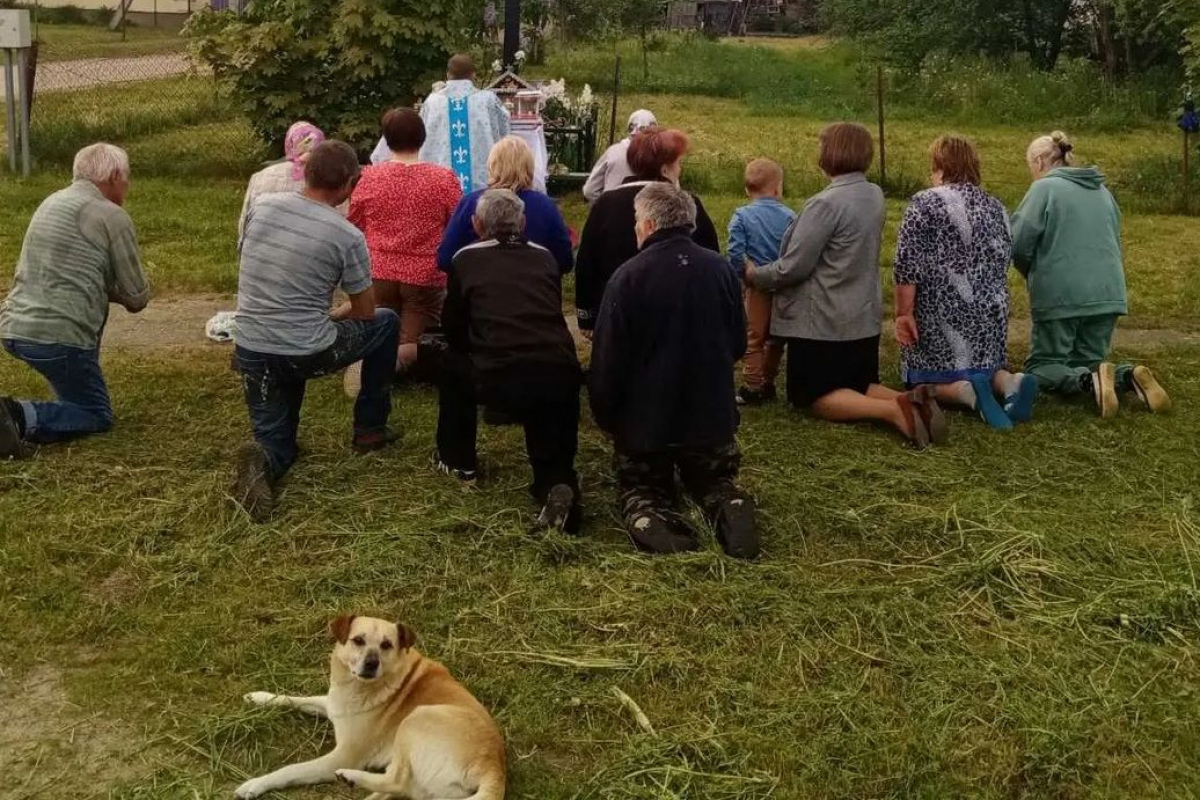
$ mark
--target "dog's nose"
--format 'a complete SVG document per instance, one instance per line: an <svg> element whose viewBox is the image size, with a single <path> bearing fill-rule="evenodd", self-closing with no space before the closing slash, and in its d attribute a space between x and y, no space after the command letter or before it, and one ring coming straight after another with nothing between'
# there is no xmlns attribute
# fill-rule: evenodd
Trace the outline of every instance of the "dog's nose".
<svg viewBox="0 0 1200 800"><path fill-rule="evenodd" d="M368 656L363 663L364 670L373 673L378 669L380 663L378 656Z"/></svg>

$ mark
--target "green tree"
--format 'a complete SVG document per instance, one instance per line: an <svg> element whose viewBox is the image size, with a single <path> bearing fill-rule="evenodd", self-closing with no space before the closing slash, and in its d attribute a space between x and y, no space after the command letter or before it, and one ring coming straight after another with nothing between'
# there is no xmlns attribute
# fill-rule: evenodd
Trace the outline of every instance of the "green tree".
<svg viewBox="0 0 1200 800"><path fill-rule="evenodd" d="M191 18L185 30L191 52L211 69L219 84L236 98L256 133L265 141L277 145L290 123L307 118L328 132L365 149L377 134L380 114L386 107L410 103L442 70L448 54L447 44L461 10L445 0L257 0L245 16L204 10Z"/></svg>

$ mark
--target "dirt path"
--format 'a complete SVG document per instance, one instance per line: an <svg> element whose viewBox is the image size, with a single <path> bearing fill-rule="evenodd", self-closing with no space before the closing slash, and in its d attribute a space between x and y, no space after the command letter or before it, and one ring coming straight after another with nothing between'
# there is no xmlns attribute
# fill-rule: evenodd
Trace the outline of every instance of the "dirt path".
<svg viewBox="0 0 1200 800"><path fill-rule="evenodd" d="M204 323L219 311L231 311L236 307L235 296L218 294L190 294L156 298L144 312L134 316L115 306L104 335L105 347L152 349L190 347L229 347L209 341L204 334ZM1190 333L1167 329L1139 329L1118 327L1117 345L1143 350L1174 346L1200 346L1200 333ZM1027 345L1029 338L1028 321L1016 320L1009 338L1014 344ZM576 329L573 315L568 315L568 323L574 333Z"/></svg>

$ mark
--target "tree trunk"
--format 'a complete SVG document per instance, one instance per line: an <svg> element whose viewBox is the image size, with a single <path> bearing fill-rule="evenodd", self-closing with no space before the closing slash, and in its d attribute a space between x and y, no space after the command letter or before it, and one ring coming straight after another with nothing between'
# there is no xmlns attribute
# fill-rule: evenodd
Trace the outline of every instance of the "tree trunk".
<svg viewBox="0 0 1200 800"><path fill-rule="evenodd" d="M1026 46L1031 62L1038 69L1044 68L1041 62L1041 49L1038 44L1036 32L1037 24L1032 0L1023 0L1022 4L1025 27Z"/></svg>
<svg viewBox="0 0 1200 800"><path fill-rule="evenodd" d="M1050 70L1054 68L1062 50L1066 26L1069 20L1073 0L1059 0L1051 23L1045 60L1045 69Z"/></svg>
<svg viewBox="0 0 1200 800"><path fill-rule="evenodd" d="M1104 67L1106 77L1111 81L1117 77L1118 65L1117 44L1114 40L1112 14L1111 7L1106 4L1097 4L1096 11L1097 26L1096 31L1096 42L1097 54Z"/></svg>

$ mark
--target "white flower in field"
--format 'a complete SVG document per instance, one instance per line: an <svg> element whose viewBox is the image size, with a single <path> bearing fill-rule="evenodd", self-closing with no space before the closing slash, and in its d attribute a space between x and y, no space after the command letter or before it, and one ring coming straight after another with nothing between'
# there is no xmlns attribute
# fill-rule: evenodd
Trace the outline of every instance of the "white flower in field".
<svg viewBox="0 0 1200 800"><path fill-rule="evenodd" d="M492 64L492 69L494 73L499 73L503 72L503 65L500 59L495 59Z"/></svg>
<svg viewBox="0 0 1200 800"><path fill-rule="evenodd" d="M589 84L585 84L585 86L579 97L579 105L586 109L593 104L593 93Z"/></svg>
<svg viewBox="0 0 1200 800"><path fill-rule="evenodd" d="M566 93L565 78L558 80L551 80L542 90L545 98L562 100Z"/></svg>
<svg viewBox="0 0 1200 800"><path fill-rule="evenodd" d="M514 60L519 64L523 63L527 59L527 55L524 50L518 50L514 55Z"/></svg>

